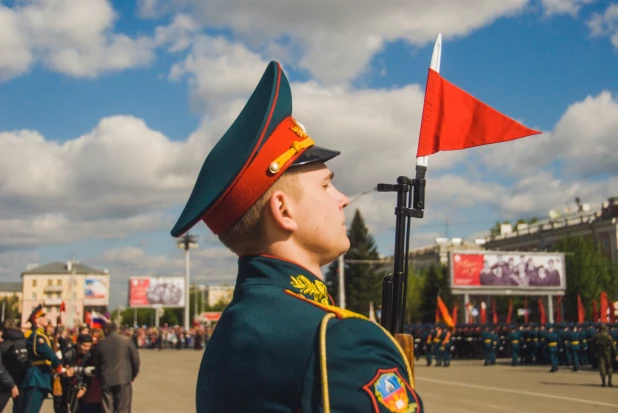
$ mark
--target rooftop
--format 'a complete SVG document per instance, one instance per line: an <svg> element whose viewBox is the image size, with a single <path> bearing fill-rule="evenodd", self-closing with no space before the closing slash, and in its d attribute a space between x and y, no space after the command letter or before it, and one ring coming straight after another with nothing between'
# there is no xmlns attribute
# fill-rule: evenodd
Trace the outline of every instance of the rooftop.
<svg viewBox="0 0 618 413"><path fill-rule="evenodd" d="M109 270L102 270L96 269L76 261L68 261L66 262L53 262L46 264L24 271L21 275L48 275L46 274L63 275L86 274L90 275L94 274L99 275L107 275Z"/></svg>

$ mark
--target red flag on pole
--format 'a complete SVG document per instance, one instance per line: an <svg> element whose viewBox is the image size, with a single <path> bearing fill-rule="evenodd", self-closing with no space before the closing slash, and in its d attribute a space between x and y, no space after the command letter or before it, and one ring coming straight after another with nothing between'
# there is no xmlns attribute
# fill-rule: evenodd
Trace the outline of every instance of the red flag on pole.
<svg viewBox="0 0 618 413"><path fill-rule="evenodd" d="M600 296L600 314L601 322L606 323L608 320L608 310L609 306L607 293L603 291L601 291Z"/></svg>
<svg viewBox="0 0 618 413"><path fill-rule="evenodd" d="M507 324L511 324L512 321L513 305L512 299L509 299L509 304L507 316L506 322Z"/></svg>
<svg viewBox="0 0 618 413"><path fill-rule="evenodd" d="M556 313L555 319L557 323L561 323L562 321L562 311L561 306L562 300L562 296L558 296L557 298Z"/></svg>
<svg viewBox="0 0 618 413"><path fill-rule="evenodd" d="M442 299L438 296L437 299L437 316L442 318L449 328L450 327L454 327L454 322L449 313L448 309ZM439 314L438 312L439 309Z"/></svg>
<svg viewBox="0 0 618 413"><path fill-rule="evenodd" d="M465 304L465 308L468 315L468 318L469 322L472 322L473 318L472 311L473 306L472 305L470 302L468 302Z"/></svg>
<svg viewBox="0 0 618 413"><path fill-rule="evenodd" d="M585 321L585 311L581 298L582 297L578 294L577 298L578 308L578 322L579 324L583 324Z"/></svg>
<svg viewBox="0 0 618 413"><path fill-rule="evenodd" d="M538 305L540 316L540 322L542 325L546 324L546 315L543 303L541 298L539 296L538 301Z"/></svg>
<svg viewBox="0 0 618 413"><path fill-rule="evenodd" d="M616 322L615 305L616 302L609 301L609 323L613 324Z"/></svg>
<svg viewBox="0 0 618 413"><path fill-rule="evenodd" d="M440 322L440 311L438 307L436 309L435 318L435 322L436 324Z"/></svg>
<svg viewBox="0 0 618 413"><path fill-rule="evenodd" d="M486 324L487 321L486 316L486 306L485 302L481 302L480 321L481 324Z"/></svg>
<svg viewBox="0 0 618 413"><path fill-rule="evenodd" d="M452 319L455 325L457 323L458 319L458 308L457 304L455 304L452 311Z"/></svg>
<svg viewBox="0 0 618 413"><path fill-rule="evenodd" d="M62 301L60 305L60 307L59 311L62 312L66 312L66 305L64 301Z"/></svg>
<svg viewBox="0 0 618 413"><path fill-rule="evenodd" d="M498 314L496 308L496 304L495 299L492 299L492 310L493 324L498 324Z"/></svg>
<svg viewBox="0 0 618 413"><path fill-rule="evenodd" d="M528 128L502 114L446 80L436 71L429 69L422 118L417 157L427 156L440 151L457 150L484 145L508 141L536 134L542 133Z"/></svg>
<svg viewBox="0 0 618 413"><path fill-rule="evenodd" d="M524 299L524 319L526 324L530 323L529 322L528 307L528 301L526 296Z"/></svg>
<svg viewBox="0 0 618 413"><path fill-rule="evenodd" d="M595 323L599 322L599 315L597 305L595 300L593 300L592 303L593 321Z"/></svg>

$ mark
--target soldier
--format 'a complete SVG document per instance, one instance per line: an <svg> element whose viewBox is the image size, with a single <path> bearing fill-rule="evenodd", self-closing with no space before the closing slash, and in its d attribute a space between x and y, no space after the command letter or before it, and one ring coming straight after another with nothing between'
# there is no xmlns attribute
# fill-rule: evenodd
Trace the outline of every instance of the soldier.
<svg viewBox="0 0 618 413"><path fill-rule="evenodd" d="M510 342L511 346L511 366L515 366L519 364L519 356L520 342L521 338L520 331L514 326L512 326L512 330L509 337Z"/></svg>
<svg viewBox="0 0 618 413"><path fill-rule="evenodd" d="M599 326L599 332L591 339L591 345L599 366L599 370L602 380L602 387L606 387L606 376L607 378L607 384L609 387L613 387L612 380L612 364L613 360L618 360L618 356L616 353L616 348L612 339L607 332L607 327L604 323Z"/></svg>
<svg viewBox="0 0 618 413"><path fill-rule="evenodd" d="M489 327L486 327L481 335L481 339L483 344L484 354L484 366L493 365L493 344L494 338L492 333Z"/></svg>
<svg viewBox="0 0 618 413"><path fill-rule="evenodd" d="M432 352L436 360L435 366L438 367L442 366L443 360L443 354L441 345L443 338L444 331L441 325L436 325L436 333L433 339Z"/></svg>
<svg viewBox="0 0 618 413"><path fill-rule="evenodd" d="M579 326L580 348L579 355L580 365L585 366L589 364L588 353L588 340L587 331L583 324Z"/></svg>
<svg viewBox="0 0 618 413"><path fill-rule="evenodd" d="M392 336L375 323L358 314L334 306L322 278L321 267L333 261L349 248L343 210L350 200L333 186L333 174L324 163L340 153L316 146L304 127L292 117L292 98L289 83L278 62L271 62L241 113L206 158L190 198L172 232L175 237L181 236L201 220L238 256L238 274L233 299L223 313L203 355L196 391L197 412L249 411L253 412L292 411L380 412L397 411L423 412L422 402L414 390L414 381L409 362Z"/></svg>
<svg viewBox="0 0 618 413"><path fill-rule="evenodd" d="M442 359L444 367L449 367L451 358L451 338L452 334L449 328L444 328L441 337L442 341L440 346L440 350L442 353Z"/></svg>
<svg viewBox="0 0 618 413"><path fill-rule="evenodd" d="M575 372L579 370L579 364L580 340L580 334L576 326L574 326L570 334L571 357L573 362L573 371Z"/></svg>
<svg viewBox="0 0 618 413"><path fill-rule="evenodd" d="M52 375L54 371L57 373L63 373L64 371L59 360L53 352L50 340L45 333L45 329L49 323L42 305L38 305L31 314L28 320L32 326L31 332L26 342L26 346L28 353L29 366L26 372L22 385L24 390L23 401L23 411L26 413L37 413L41 410L42 403L52 389ZM67 375L72 375L72 370L67 370Z"/></svg>
<svg viewBox="0 0 618 413"><path fill-rule="evenodd" d="M558 335L555 331L554 325L548 324L548 332L546 336L547 345L548 347L551 366L550 372L554 372L558 371L558 366L557 355L559 348L559 343L560 339Z"/></svg>
<svg viewBox="0 0 618 413"><path fill-rule="evenodd" d="M432 329L429 333L426 340L425 344L426 352L426 364L427 366L431 366L432 362L432 353L435 357L434 350L433 341L436 335L436 330Z"/></svg>

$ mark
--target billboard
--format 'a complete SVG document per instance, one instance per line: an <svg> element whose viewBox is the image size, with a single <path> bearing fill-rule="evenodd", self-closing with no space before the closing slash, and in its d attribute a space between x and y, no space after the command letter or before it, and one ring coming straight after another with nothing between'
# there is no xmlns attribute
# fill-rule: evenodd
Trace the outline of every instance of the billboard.
<svg viewBox="0 0 618 413"><path fill-rule="evenodd" d="M132 277L129 281L129 307L184 307L185 299L185 281L184 277Z"/></svg>
<svg viewBox="0 0 618 413"><path fill-rule="evenodd" d="M109 276L86 276L84 283L85 292L84 297L84 305L91 306L107 306L109 303Z"/></svg>
<svg viewBox="0 0 618 413"><path fill-rule="evenodd" d="M564 254L560 253L501 252L489 252L451 251L450 256L450 279L453 292L467 293L471 290L493 294L511 294L539 292L553 293L566 290L566 283L564 261Z"/></svg>

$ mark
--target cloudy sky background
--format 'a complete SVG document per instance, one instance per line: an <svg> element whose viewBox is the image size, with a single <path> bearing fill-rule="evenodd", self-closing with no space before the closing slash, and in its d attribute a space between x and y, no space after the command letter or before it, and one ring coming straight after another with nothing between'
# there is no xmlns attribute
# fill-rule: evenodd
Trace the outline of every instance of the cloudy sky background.
<svg viewBox="0 0 618 413"><path fill-rule="evenodd" d="M427 70L436 33L443 33L442 76L496 108L544 134L515 142L432 156L429 162L426 218L414 222L412 246L429 245L437 235L472 239L486 232L496 220L547 216L549 209L571 207L576 196L595 207L618 191L618 2L601 0L443 0L430 2L418 0L316 0L310 1L186 0L1 0L0 5L0 280L17 280L27 264L72 259L111 271L113 305L127 303L127 277L143 275L183 275L183 256L169 232L188 197L204 158L239 112L270 60L280 60L292 84L295 114L319 145L341 149L344 153L329 164L337 174L335 185L351 196L413 172ZM192 231L200 237L200 248L192 252L192 279L201 284L233 284L236 260L201 223ZM377 240L382 254L393 253L394 195L373 193L356 197L347 217L359 207Z"/></svg>

